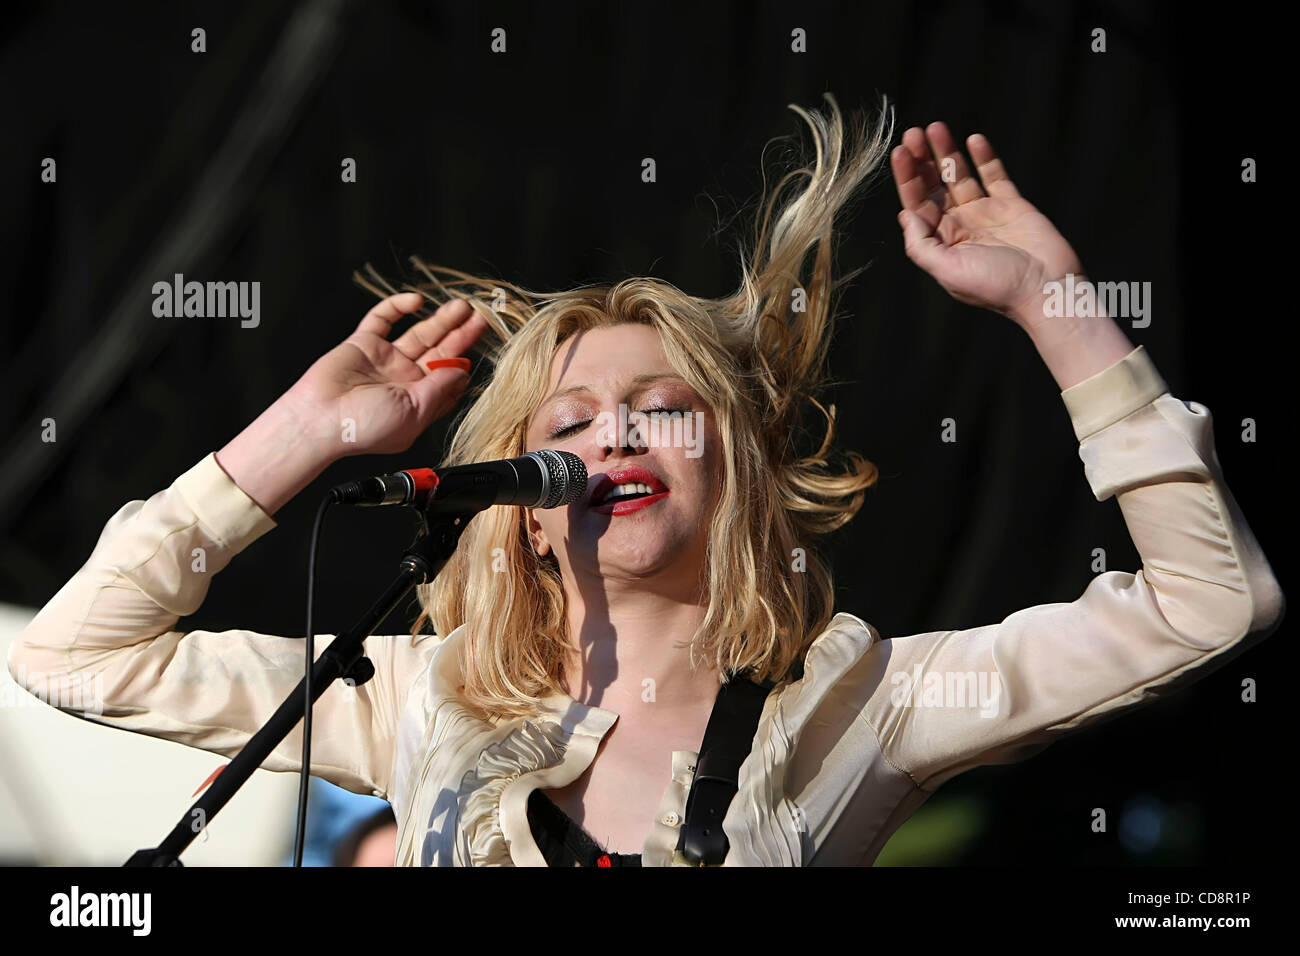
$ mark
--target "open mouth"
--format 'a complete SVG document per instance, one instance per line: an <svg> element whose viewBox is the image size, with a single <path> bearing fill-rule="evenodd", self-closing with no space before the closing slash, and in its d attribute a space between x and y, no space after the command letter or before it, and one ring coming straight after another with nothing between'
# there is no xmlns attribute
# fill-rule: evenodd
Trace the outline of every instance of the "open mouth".
<svg viewBox="0 0 1300 956"><path fill-rule="evenodd" d="M599 478L592 490L588 506L597 513L617 515L628 513L649 505L667 496L668 490L658 477L642 468L627 468L609 472Z"/></svg>
<svg viewBox="0 0 1300 956"><path fill-rule="evenodd" d="M598 500L593 500L593 505L602 505L634 500L656 493L648 484L636 482L617 484L611 488L608 493Z"/></svg>

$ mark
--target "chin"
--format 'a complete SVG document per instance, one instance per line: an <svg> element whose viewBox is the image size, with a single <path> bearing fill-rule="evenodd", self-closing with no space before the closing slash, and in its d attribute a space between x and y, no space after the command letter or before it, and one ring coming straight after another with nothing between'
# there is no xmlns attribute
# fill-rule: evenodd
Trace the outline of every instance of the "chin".
<svg viewBox="0 0 1300 956"><path fill-rule="evenodd" d="M637 574L651 573L679 562L684 552L682 546L672 544L659 533L650 533L650 529L625 525L626 530L612 528L599 530L593 534L570 538L567 542L568 563L572 566L602 575Z"/></svg>
<svg viewBox="0 0 1300 956"><path fill-rule="evenodd" d="M647 576L670 570L680 570L684 564L697 551L694 536L688 536L647 540L645 532L636 535L618 536L605 535L598 543L598 562L601 574Z"/></svg>

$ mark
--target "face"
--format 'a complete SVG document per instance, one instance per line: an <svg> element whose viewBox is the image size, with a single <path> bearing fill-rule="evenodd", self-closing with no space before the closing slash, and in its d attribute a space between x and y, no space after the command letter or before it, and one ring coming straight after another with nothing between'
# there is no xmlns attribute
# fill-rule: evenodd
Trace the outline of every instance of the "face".
<svg viewBox="0 0 1300 956"><path fill-rule="evenodd" d="M705 557L709 527L722 482L721 445L711 408L668 364L658 331L645 324L622 324L583 332L563 343L553 360L546 396L528 423L525 452L547 448L569 451L582 458L589 473L587 493L565 508L526 511L529 534L539 554L553 552L566 576L630 581L651 578L690 589L699 581Z"/></svg>

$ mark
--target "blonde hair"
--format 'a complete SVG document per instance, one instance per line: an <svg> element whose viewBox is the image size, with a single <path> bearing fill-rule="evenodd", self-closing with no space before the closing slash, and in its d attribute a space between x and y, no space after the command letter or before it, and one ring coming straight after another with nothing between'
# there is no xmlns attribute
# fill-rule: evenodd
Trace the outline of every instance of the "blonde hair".
<svg viewBox="0 0 1300 956"><path fill-rule="evenodd" d="M722 440L723 488L710 528L704 583L708 604L702 624L689 643L691 667L708 660L720 675L743 673L755 680L788 680L800 669L804 652L834 614L832 572L814 547L816 539L851 520L877 476L875 465L850 451L843 471L830 467L835 410L818 402L833 323L832 294L864 268L832 281L832 221L887 154L893 131L893 111L886 101L873 129L858 113L848 137L835 98L827 92L828 114L789 105L812 128L816 162L787 172L759 208L753 252L740 245L741 282L734 294L714 300L690 296L664 281L645 276L544 294L411 259L428 281L401 286L437 305L457 295L483 316L489 326L479 345L493 370L455 426L443 466L523 455L527 423L548 389L553 356L562 343L583 330L628 322L648 324L659 332L670 366L710 404ZM418 634L426 620L443 636L462 623L467 627L461 656L465 703L489 716L527 716L539 699L564 690L564 662L570 651L560 570L553 554L539 558L527 540L523 508L488 508L467 525L457 552L434 581L418 589L423 610L412 631ZM825 433L816 452L800 457L794 449L806 412L825 418ZM375 285L358 272L353 279L381 297L398 292L367 266ZM807 186L783 203L785 187L803 177ZM791 569L795 548L803 549L806 569ZM800 281L809 252L815 253L808 282Z"/></svg>

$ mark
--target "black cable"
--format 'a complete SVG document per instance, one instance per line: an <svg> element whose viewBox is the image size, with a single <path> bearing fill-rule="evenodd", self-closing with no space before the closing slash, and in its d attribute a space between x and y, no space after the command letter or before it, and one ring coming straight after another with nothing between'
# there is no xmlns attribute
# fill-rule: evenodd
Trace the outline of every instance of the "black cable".
<svg viewBox="0 0 1300 956"><path fill-rule="evenodd" d="M315 659L314 646L313 614L315 569L319 542L319 535L326 510L335 503L335 496L331 492L320 503L313 524L309 549L307 584L305 693L303 727L303 737L297 819L295 833L293 867L302 867L310 774L311 723L313 704L311 676Z"/></svg>

